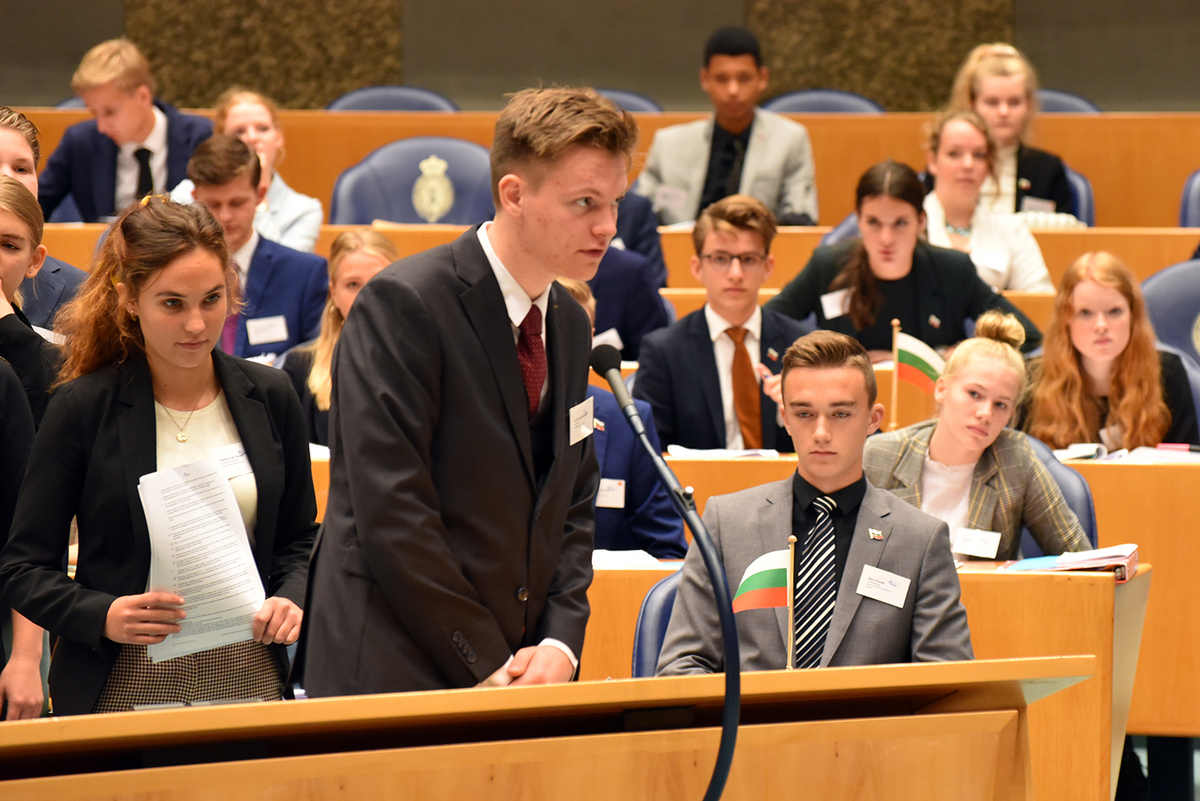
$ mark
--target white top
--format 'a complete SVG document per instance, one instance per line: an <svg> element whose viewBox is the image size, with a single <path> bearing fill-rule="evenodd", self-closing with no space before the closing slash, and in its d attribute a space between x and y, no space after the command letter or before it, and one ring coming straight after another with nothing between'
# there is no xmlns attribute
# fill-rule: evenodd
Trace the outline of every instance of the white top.
<svg viewBox="0 0 1200 801"><path fill-rule="evenodd" d="M736 413L733 395L732 374L735 345L731 337L724 333L733 326L718 314L706 303L704 312L713 346L722 400L722 405L726 436L726 448L732 450L743 450L745 446ZM762 316L760 307L756 306L752 315L742 326L747 332L743 342L750 359L758 381L757 368L760 362Z"/></svg>
<svg viewBox="0 0 1200 801"><path fill-rule="evenodd" d="M158 107L153 107L155 122L151 132L144 141L127 143L119 147L117 159L115 197L115 208L117 215L131 204L136 198L139 173L139 165L134 152L143 147L151 151L150 162L154 193L164 194L172 188L167 186L168 179L167 158L167 120L165 115Z"/></svg>
<svg viewBox="0 0 1200 801"><path fill-rule="evenodd" d="M1016 210L1017 154L1017 147L998 150L995 170L998 180L994 180L990 175L986 178L981 191L981 205L987 205L990 211L1000 214L1013 214Z"/></svg>
<svg viewBox="0 0 1200 801"><path fill-rule="evenodd" d="M212 403L191 413L167 409L155 400L157 470L162 470L192 463L209 455L212 450L241 442L222 389ZM257 511L257 486L253 472L230 479L230 483L252 546L254 542L254 529ZM176 439L181 427L187 436L187 441L182 443Z"/></svg>
<svg viewBox="0 0 1200 801"><path fill-rule="evenodd" d="M240 286L244 295L247 284L248 274L253 257L261 238L257 231L252 230L250 238L237 250L231 253L230 257L234 264L237 271Z"/></svg>
<svg viewBox="0 0 1200 801"><path fill-rule="evenodd" d="M1039 246L1025 221L1015 214L998 214L987 208L982 198L972 215L971 230L967 251L981 279L999 291L1012 290L1053 293L1054 287ZM935 191L925 196L924 207L927 217L927 241L932 245L948 248L952 246L945 228L945 211Z"/></svg>
<svg viewBox="0 0 1200 801"><path fill-rule="evenodd" d="M952 532L967 527L969 504L969 494L976 463L952 466L946 465L931 459L927 454L923 463L921 477L921 510L946 522Z"/></svg>

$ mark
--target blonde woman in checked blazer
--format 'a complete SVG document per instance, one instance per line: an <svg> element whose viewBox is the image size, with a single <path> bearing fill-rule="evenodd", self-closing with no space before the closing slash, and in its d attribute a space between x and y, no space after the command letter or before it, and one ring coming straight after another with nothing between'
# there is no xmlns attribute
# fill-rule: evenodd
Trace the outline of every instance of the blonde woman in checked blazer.
<svg viewBox="0 0 1200 801"><path fill-rule="evenodd" d="M958 531L971 528L1000 534L995 560L1014 559L1018 554L1022 526L1028 527L1042 551L1049 556L1091 547L1074 513L1069 509L1055 480L1031 448L1024 434L1007 428L1025 387L1025 367L1018 350L1024 339L1023 329L1013 316L988 311L977 322L976 337L958 344L934 390L940 411L935 419L867 439L864 454L864 472L870 483L949 523L953 548Z"/></svg>

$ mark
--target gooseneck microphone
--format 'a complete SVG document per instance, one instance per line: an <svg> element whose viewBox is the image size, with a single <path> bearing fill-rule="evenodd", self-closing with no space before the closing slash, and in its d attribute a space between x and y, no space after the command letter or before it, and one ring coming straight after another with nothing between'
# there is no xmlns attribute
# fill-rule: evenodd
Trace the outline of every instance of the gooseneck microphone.
<svg viewBox="0 0 1200 801"><path fill-rule="evenodd" d="M699 548L710 577L722 633L725 669L725 697L722 716L722 732L716 761L704 801L718 801L723 793L735 750L740 708L740 660L736 625L732 609L731 596L725 574L708 532L696 510L691 488L684 488L648 438L645 427L621 375L620 369L621 359L619 351L611 345L603 344L593 349L590 359L591 368L607 381L635 435L652 460L660 480L667 489L674 506L693 533L693 544Z"/></svg>

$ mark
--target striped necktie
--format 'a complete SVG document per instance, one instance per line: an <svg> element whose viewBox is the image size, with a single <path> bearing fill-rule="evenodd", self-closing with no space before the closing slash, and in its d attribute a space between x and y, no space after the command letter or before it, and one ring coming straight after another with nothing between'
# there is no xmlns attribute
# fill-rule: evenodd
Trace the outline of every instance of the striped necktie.
<svg viewBox="0 0 1200 801"><path fill-rule="evenodd" d="M798 560L795 572L794 642L796 650L795 667L799 669L819 667L836 598L834 529L831 513L837 503L829 496L821 496L812 501L817 513L816 521L806 538L804 553Z"/></svg>

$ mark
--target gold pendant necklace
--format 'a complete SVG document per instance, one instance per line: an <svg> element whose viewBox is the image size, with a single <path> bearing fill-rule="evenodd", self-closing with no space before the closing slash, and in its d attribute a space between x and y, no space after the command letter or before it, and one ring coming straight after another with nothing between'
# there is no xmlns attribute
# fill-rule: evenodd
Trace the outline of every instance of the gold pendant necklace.
<svg viewBox="0 0 1200 801"><path fill-rule="evenodd" d="M167 406L160 403L163 409L168 415L172 422L179 430L175 437L179 443L186 443L188 439L185 429L190 421L190 419L196 410L196 405L190 412L182 425L180 425Z"/></svg>

